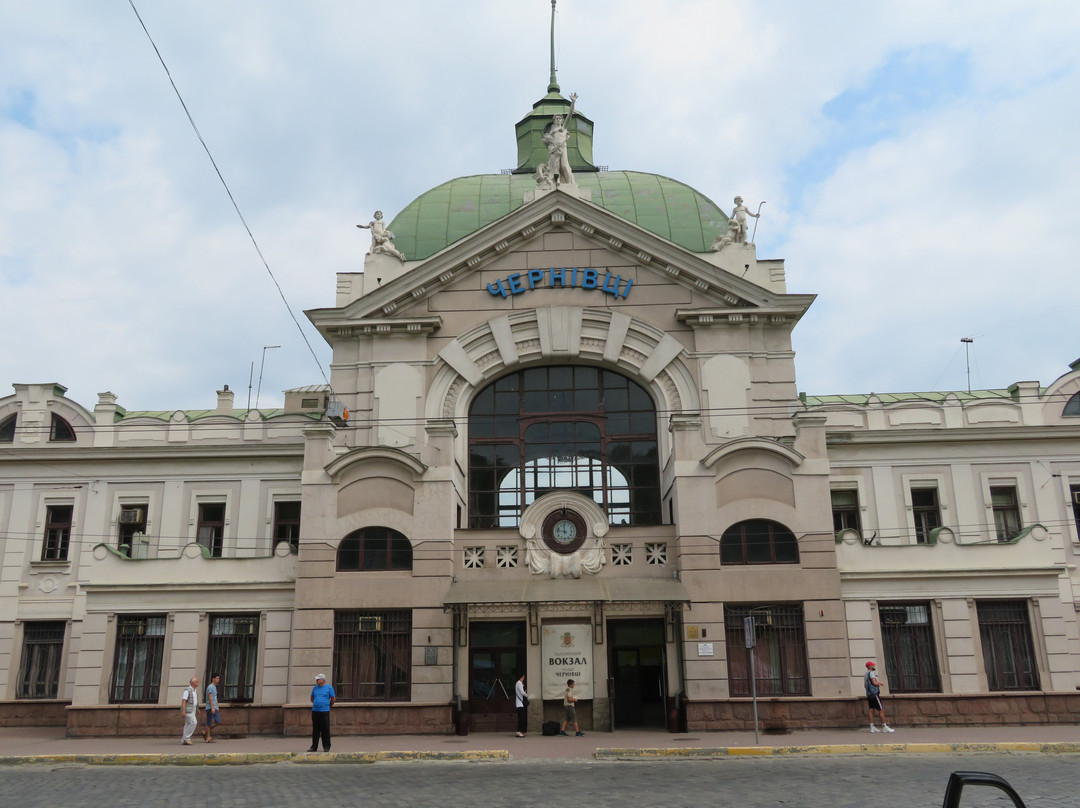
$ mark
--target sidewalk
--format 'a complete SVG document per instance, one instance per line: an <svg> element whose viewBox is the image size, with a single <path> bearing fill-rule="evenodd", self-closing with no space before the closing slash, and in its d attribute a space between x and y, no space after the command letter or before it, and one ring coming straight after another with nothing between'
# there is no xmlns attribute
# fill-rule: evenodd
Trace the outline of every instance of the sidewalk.
<svg viewBox="0 0 1080 808"><path fill-rule="evenodd" d="M524 739L508 734L365 736L333 737L332 753L305 753L310 739L299 737L269 737L224 738L208 745L197 735L192 746L181 746L178 731L175 738L65 738L63 728L0 728L0 766L21 763L165 764L176 765L274 762L315 763L360 763L390 760L480 760L561 761L675 757L718 757L730 755L924 753L1007 751L1080 754L1080 726L1003 727L897 728L894 734L871 734L868 729L795 732L785 735L760 735L756 745L753 731L673 734L657 730L625 730L613 732L589 732L583 737L544 737L534 732Z"/></svg>

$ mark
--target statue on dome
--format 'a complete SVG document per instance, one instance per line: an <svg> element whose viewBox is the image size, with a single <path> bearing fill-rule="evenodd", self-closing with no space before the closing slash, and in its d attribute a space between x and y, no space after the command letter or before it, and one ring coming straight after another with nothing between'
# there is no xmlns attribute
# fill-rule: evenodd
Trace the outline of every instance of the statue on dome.
<svg viewBox="0 0 1080 808"><path fill-rule="evenodd" d="M760 211L764 201L759 206L757 214L750 211L744 204L742 196L735 196L734 201L735 207L734 207L730 221L734 221L737 225L734 237L734 243L745 244L752 240L747 238L748 225L747 216L751 216L756 219L760 217Z"/></svg>
<svg viewBox="0 0 1080 808"><path fill-rule="evenodd" d="M368 254L386 254L398 258L403 264L406 260L405 255L396 248L393 243L394 235L387 227L383 219L383 211L375 211L373 220L368 224L356 224L358 228L371 230L372 240Z"/></svg>
<svg viewBox="0 0 1080 808"><path fill-rule="evenodd" d="M717 252L730 245L736 243L740 228L738 221L734 218L729 218L727 225L726 230L718 234L710 248L710 251Z"/></svg>
<svg viewBox="0 0 1080 808"><path fill-rule="evenodd" d="M554 115L551 125L543 135L543 140L549 151L549 157L547 165L548 178L557 185L562 184L575 185L575 181L569 161L567 150L569 136L568 123L572 120L577 94L573 92L570 96L571 103L569 111L565 117L561 114Z"/></svg>

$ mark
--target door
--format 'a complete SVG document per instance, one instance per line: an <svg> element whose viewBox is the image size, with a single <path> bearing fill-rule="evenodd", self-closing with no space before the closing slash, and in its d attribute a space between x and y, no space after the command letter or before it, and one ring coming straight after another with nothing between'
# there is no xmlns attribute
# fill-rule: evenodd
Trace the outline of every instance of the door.
<svg viewBox="0 0 1080 808"><path fill-rule="evenodd" d="M470 635L468 708L470 713L470 730L480 732L510 732L516 728L516 714L514 696L515 683L526 668L525 625L523 621L473 622L469 630Z"/></svg>
<svg viewBox="0 0 1080 808"><path fill-rule="evenodd" d="M613 698L612 713L614 728L666 728L666 660L662 620L613 620L608 623L609 645L609 669L612 681L611 693Z"/></svg>

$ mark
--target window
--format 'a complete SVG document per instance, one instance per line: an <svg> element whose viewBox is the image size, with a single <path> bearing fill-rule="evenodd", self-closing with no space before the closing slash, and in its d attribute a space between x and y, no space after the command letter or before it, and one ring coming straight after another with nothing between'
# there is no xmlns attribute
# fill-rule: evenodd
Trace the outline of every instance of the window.
<svg viewBox="0 0 1080 808"><path fill-rule="evenodd" d="M199 503L198 508L197 542L210 550L212 557L222 557L225 516L225 503Z"/></svg>
<svg viewBox="0 0 1080 808"><path fill-rule="evenodd" d="M632 545L628 544L613 544L611 548L612 552L612 563L616 566L630 566L632 563Z"/></svg>
<svg viewBox="0 0 1080 808"><path fill-rule="evenodd" d="M0 421L0 443L9 442L14 442L17 420L17 415L13 414L1 420Z"/></svg>
<svg viewBox="0 0 1080 808"><path fill-rule="evenodd" d="M1072 504L1074 519L1078 535L1080 537L1080 485L1072 485L1070 488L1070 496Z"/></svg>
<svg viewBox="0 0 1080 808"><path fill-rule="evenodd" d="M141 540L145 538L146 526L146 505L122 505L118 520L118 548L120 552L129 557L141 557Z"/></svg>
<svg viewBox="0 0 1080 808"><path fill-rule="evenodd" d="M357 701L406 701L410 698L411 650L411 612L407 610L373 611L336 612L333 659L333 683L339 699Z"/></svg>
<svg viewBox="0 0 1080 808"><path fill-rule="evenodd" d="M731 526L722 535L720 547L722 564L756 564L799 563L797 540L791 531L781 524L768 520L747 520Z"/></svg>
<svg viewBox="0 0 1080 808"><path fill-rule="evenodd" d="M25 622L23 633L23 651L18 677L16 699L54 699L58 697L60 671L66 624L62 621Z"/></svg>
<svg viewBox="0 0 1080 808"><path fill-rule="evenodd" d="M1016 537L1020 532L1022 526L1016 486L990 486L990 493L996 536L999 541L1007 541Z"/></svg>
<svg viewBox="0 0 1080 808"><path fill-rule="evenodd" d="M1039 678L1035 660L1027 603L1023 601L993 601L977 603L977 613L988 686L991 691L1022 690L1039 690Z"/></svg>
<svg viewBox="0 0 1080 808"><path fill-rule="evenodd" d="M942 525L937 487L914 487L910 490L915 528L916 543L923 544L930 542L930 532Z"/></svg>
<svg viewBox="0 0 1080 808"><path fill-rule="evenodd" d="M287 542L294 551L298 550L300 530L300 523L301 503L297 501L279 501L274 503L273 542L275 548L279 542Z"/></svg>
<svg viewBox="0 0 1080 808"><path fill-rule="evenodd" d="M1080 416L1080 391L1072 395L1068 400L1065 405L1062 412L1062 416Z"/></svg>
<svg viewBox="0 0 1080 808"><path fill-rule="evenodd" d="M58 415L53 413L51 419L50 437L49 440L55 442L68 442L77 440L75 433L70 423Z"/></svg>
<svg viewBox="0 0 1080 808"><path fill-rule="evenodd" d="M158 701L160 677L166 627L166 616L119 616L113 679L110 703L154 703Z"/></svg>
<svg viewBox="0 0 1080 808"><path fill-rule="evenodd" d="M354 532L342 540L339 546L337 557L337 571L347 571L412 570L412 546L408 539L397 531L383 527L368 527Z"/></svg>
<svg viewBox="0 0 1080 808"><path fill-rule="evenodd" d="M935 649L929 602L918 603L880 604L879 613L887 678L890 693L940 692L941 688Z"/></svg>
<svg viewBox="0 0 1080 808"><path fill-rule="evenodd" d="M843 530L852 529L861 533L861 526L858 493L858 489L838 489L831 491L831 499L834 527L834 532L838 533Z"/></svg>
<svg viewBox="0 0 1080 808"><path fill-rule="evenodd" d="M809 695L810 691L802 605L725 605L725 636L728 653L728 671L729 691L732 696L751 696L750 675L750 653L754 654L754 670L757 695L763 696ZM747 617L753 617L755 647L751 649L745 648L745 633L744 622Z"/></svg>
<svg viewBox="0 0 1080 808"><path fill-rule="evenodd" d="M558 490L573 490L593 499L604 509L611 524L654 525L661 522L661 508L655 406L645 388L616 373L591 367L555 366L529 369L506 375L479 392L471 404L469 419L469 527L474 528L517 527L524 509L543 494Z"/></svg>
<svg viewBox="0 0 1080 808"><path fill-rule="evenodd" d="M218 693L220 702L231 702L246 703L254 701L255 680L259 639L259 615L213 615L210 619L210 631L205 684L209 684L214 673L219 674L221 679L218 685Z"/></svg>
<svg viewBox="0 0 1080 808"><path fill-rule="evenodd" d="M41 561L64 561L68 559L69 546L72 528L73 505L49 505L46 510L46 521Z"/></svg>

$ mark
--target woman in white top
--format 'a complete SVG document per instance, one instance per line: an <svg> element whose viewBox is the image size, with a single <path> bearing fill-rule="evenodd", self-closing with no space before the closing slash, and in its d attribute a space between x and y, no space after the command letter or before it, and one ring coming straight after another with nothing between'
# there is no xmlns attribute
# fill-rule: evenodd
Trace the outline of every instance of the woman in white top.
<svg viewBox="0 0 1080 808"><path fill-rule="evenodd" d="M525 737L527 729L527 707L529 695L526 691L525 686L525 674L522 672L515 686L515 706L517 714L517 737Z"/></svg>

